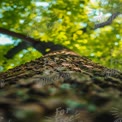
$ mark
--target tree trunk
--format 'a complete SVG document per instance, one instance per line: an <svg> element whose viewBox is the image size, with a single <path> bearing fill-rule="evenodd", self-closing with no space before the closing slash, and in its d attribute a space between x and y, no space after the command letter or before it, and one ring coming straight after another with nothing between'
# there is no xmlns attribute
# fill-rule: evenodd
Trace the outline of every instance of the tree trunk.
<svg viewBox="0 0 122 122"><path fill-rule="evenodd" d="M62 50L60 51L52 52L40 58L0 74L0 83L1 87L0 92L0 122L104 122L102 121L108 122L112 122L122 116L122 109L121 105L122 101L122 73L113 69L110 69L95 63L85 57L82 57L75 53L71 51L67 50Z"/></svg>

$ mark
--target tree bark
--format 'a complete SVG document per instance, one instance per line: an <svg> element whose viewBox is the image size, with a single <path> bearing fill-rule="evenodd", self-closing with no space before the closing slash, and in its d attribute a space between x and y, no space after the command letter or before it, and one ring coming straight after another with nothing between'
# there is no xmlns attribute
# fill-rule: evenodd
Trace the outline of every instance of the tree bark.
<svg viewBox="0 0 122 122"><path fill-rule="evenodd" d="M94 63L86 57L81 56L69 50L61 50L57 51L47 54L40 58L0 74L0 82L1 86L0 93L0 110L1 122L9 122L7 121L16 122L104 122L102 121L109 122L114 122L117 118L113 115L116 114L121 117L120 111L122 100L121 95L122 97L122 72L112 69L107 68L98 64ZM113 110L114 107L119 111L118 113Z"/></svg>

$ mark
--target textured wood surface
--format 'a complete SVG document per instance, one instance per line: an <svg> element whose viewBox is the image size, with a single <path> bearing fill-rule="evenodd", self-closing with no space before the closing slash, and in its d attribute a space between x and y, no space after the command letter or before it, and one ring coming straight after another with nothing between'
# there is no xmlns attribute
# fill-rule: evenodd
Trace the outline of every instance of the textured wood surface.
<svg viewBox="0 0 122 122"><path fill-rule="evenodd" d="M2 84L0 90L0 116L2 117L0 122L9 122L7 121L16 122L103 122L103 121L107 122L111 122L115 121L117 116L121 118L122 106L121 108L122 98L122 73L118 71L104 67L98 64L94 63L86 57L79 56L79 55L71 51L65 50L60 50L62 51L53 52L46 55L40 58L0 74L0 83ZM77 119L74 115L77 110ZM61 115L60 111L65 112ZM67 109L71 110L67 112ZM116 111L112 110L116 108ZM112 114L118 114L115 116Z"/></svg>

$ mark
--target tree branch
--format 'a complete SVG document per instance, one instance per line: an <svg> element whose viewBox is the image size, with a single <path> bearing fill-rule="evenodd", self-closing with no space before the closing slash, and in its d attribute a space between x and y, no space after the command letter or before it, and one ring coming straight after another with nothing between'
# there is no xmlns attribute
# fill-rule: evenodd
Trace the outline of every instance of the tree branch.
<svg viewBox="0 0 122 122"><path fill-rule="evenodd" d="M9 59L9 58L13 58L12 57L23 49L28 49L26 48L30 47L30 44L27 43L23 41L21 42L16 46L10 50L9 50L5 56L5 57Z"/></svg>
<svg viewBox="0 0 122 122"><path fill-rule="evenodd" d="M8 52L6 56L7 58L11 58L17 53L23 49L25 49L30 46L34 47L36 49L44 55L47 53L46 50L48 48L50 48L50 52L56 50L58 50L66 48L66 47L56 44L55 44L52 42L43 42L39 40L36 40L30 37L27 37L26 35L10 31L6 29L0 27L0 33L6 34L12 36L23 40L25 42L20 43L20 44L9 51ZM113 14L112 15L110 18L109 17L107 21L99 24L96 24L94 28L92 29L94 30L98 28L101 28L111 24L114 19L121 13L119 12L117 12ZM80 30L84 30L82 31L85 32L87 31L87 27Z"/></svg>
<svg viewBox="0 0 122 122"><path fill-rule="evenodd" d="M24 43L20 43L17 47L15 47L7 53L6 57L8 58L12 58L15 54L21 50L26 48L30 46L34 47L36 49L43 54L43 55L47 53L46 50L48 48L50 48L50 51L58 50L66 48L67 47L62 46L58 44L54 44L53 42L41 42L40 40L36 40L30 37L27 37L26 35L10 31L6 29L0 27L0 33L8 35L14 37L21 39L25 42Z"/></svg>
<svg viewBox="0 0 122 122"><path fill-rule="evenodd" d="M119 12L117 12L113 14L112 15L109 19L108 17L108 20L102 23L96 24L94 28L94 30L98 28L101 28L105 26L110 25L115 18L121 13Z"/></svg>

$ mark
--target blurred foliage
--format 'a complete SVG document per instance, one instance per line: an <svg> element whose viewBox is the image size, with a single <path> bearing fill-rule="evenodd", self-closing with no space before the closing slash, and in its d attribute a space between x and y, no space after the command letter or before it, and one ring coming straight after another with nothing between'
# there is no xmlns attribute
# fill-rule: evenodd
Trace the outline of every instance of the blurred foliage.
<svg viewBox="0 0 122 122"><path fill-rule="evenodd" d="M113 13L122 11L122 0L101 0L103 1L97 0L58 0L60 1L52 0L37 0L39 1L29 0L26 1L24 0L19 1L15 0L0 0L0 27L5 28L12 31L21 33L34 38L37 39L39 38L42 41L51 41L57 44L65 45L67 47L79 53L79 54L87 56L96 62L101 63L102 65L121 70L122 62L122 54L121 56L122 50L122 15L118 16L112 23L111 25L101 28L94 30L89 29L99 23L107 20L110 16ZM16 66L37 58L42 55L32 47L23 50L14 56L13 59L6 59L4 55L17 43L17 39L13 38L13 44L0 45L0 71L5 71ZM83 33L82 29L87 26L87 31Z"/></svg>

